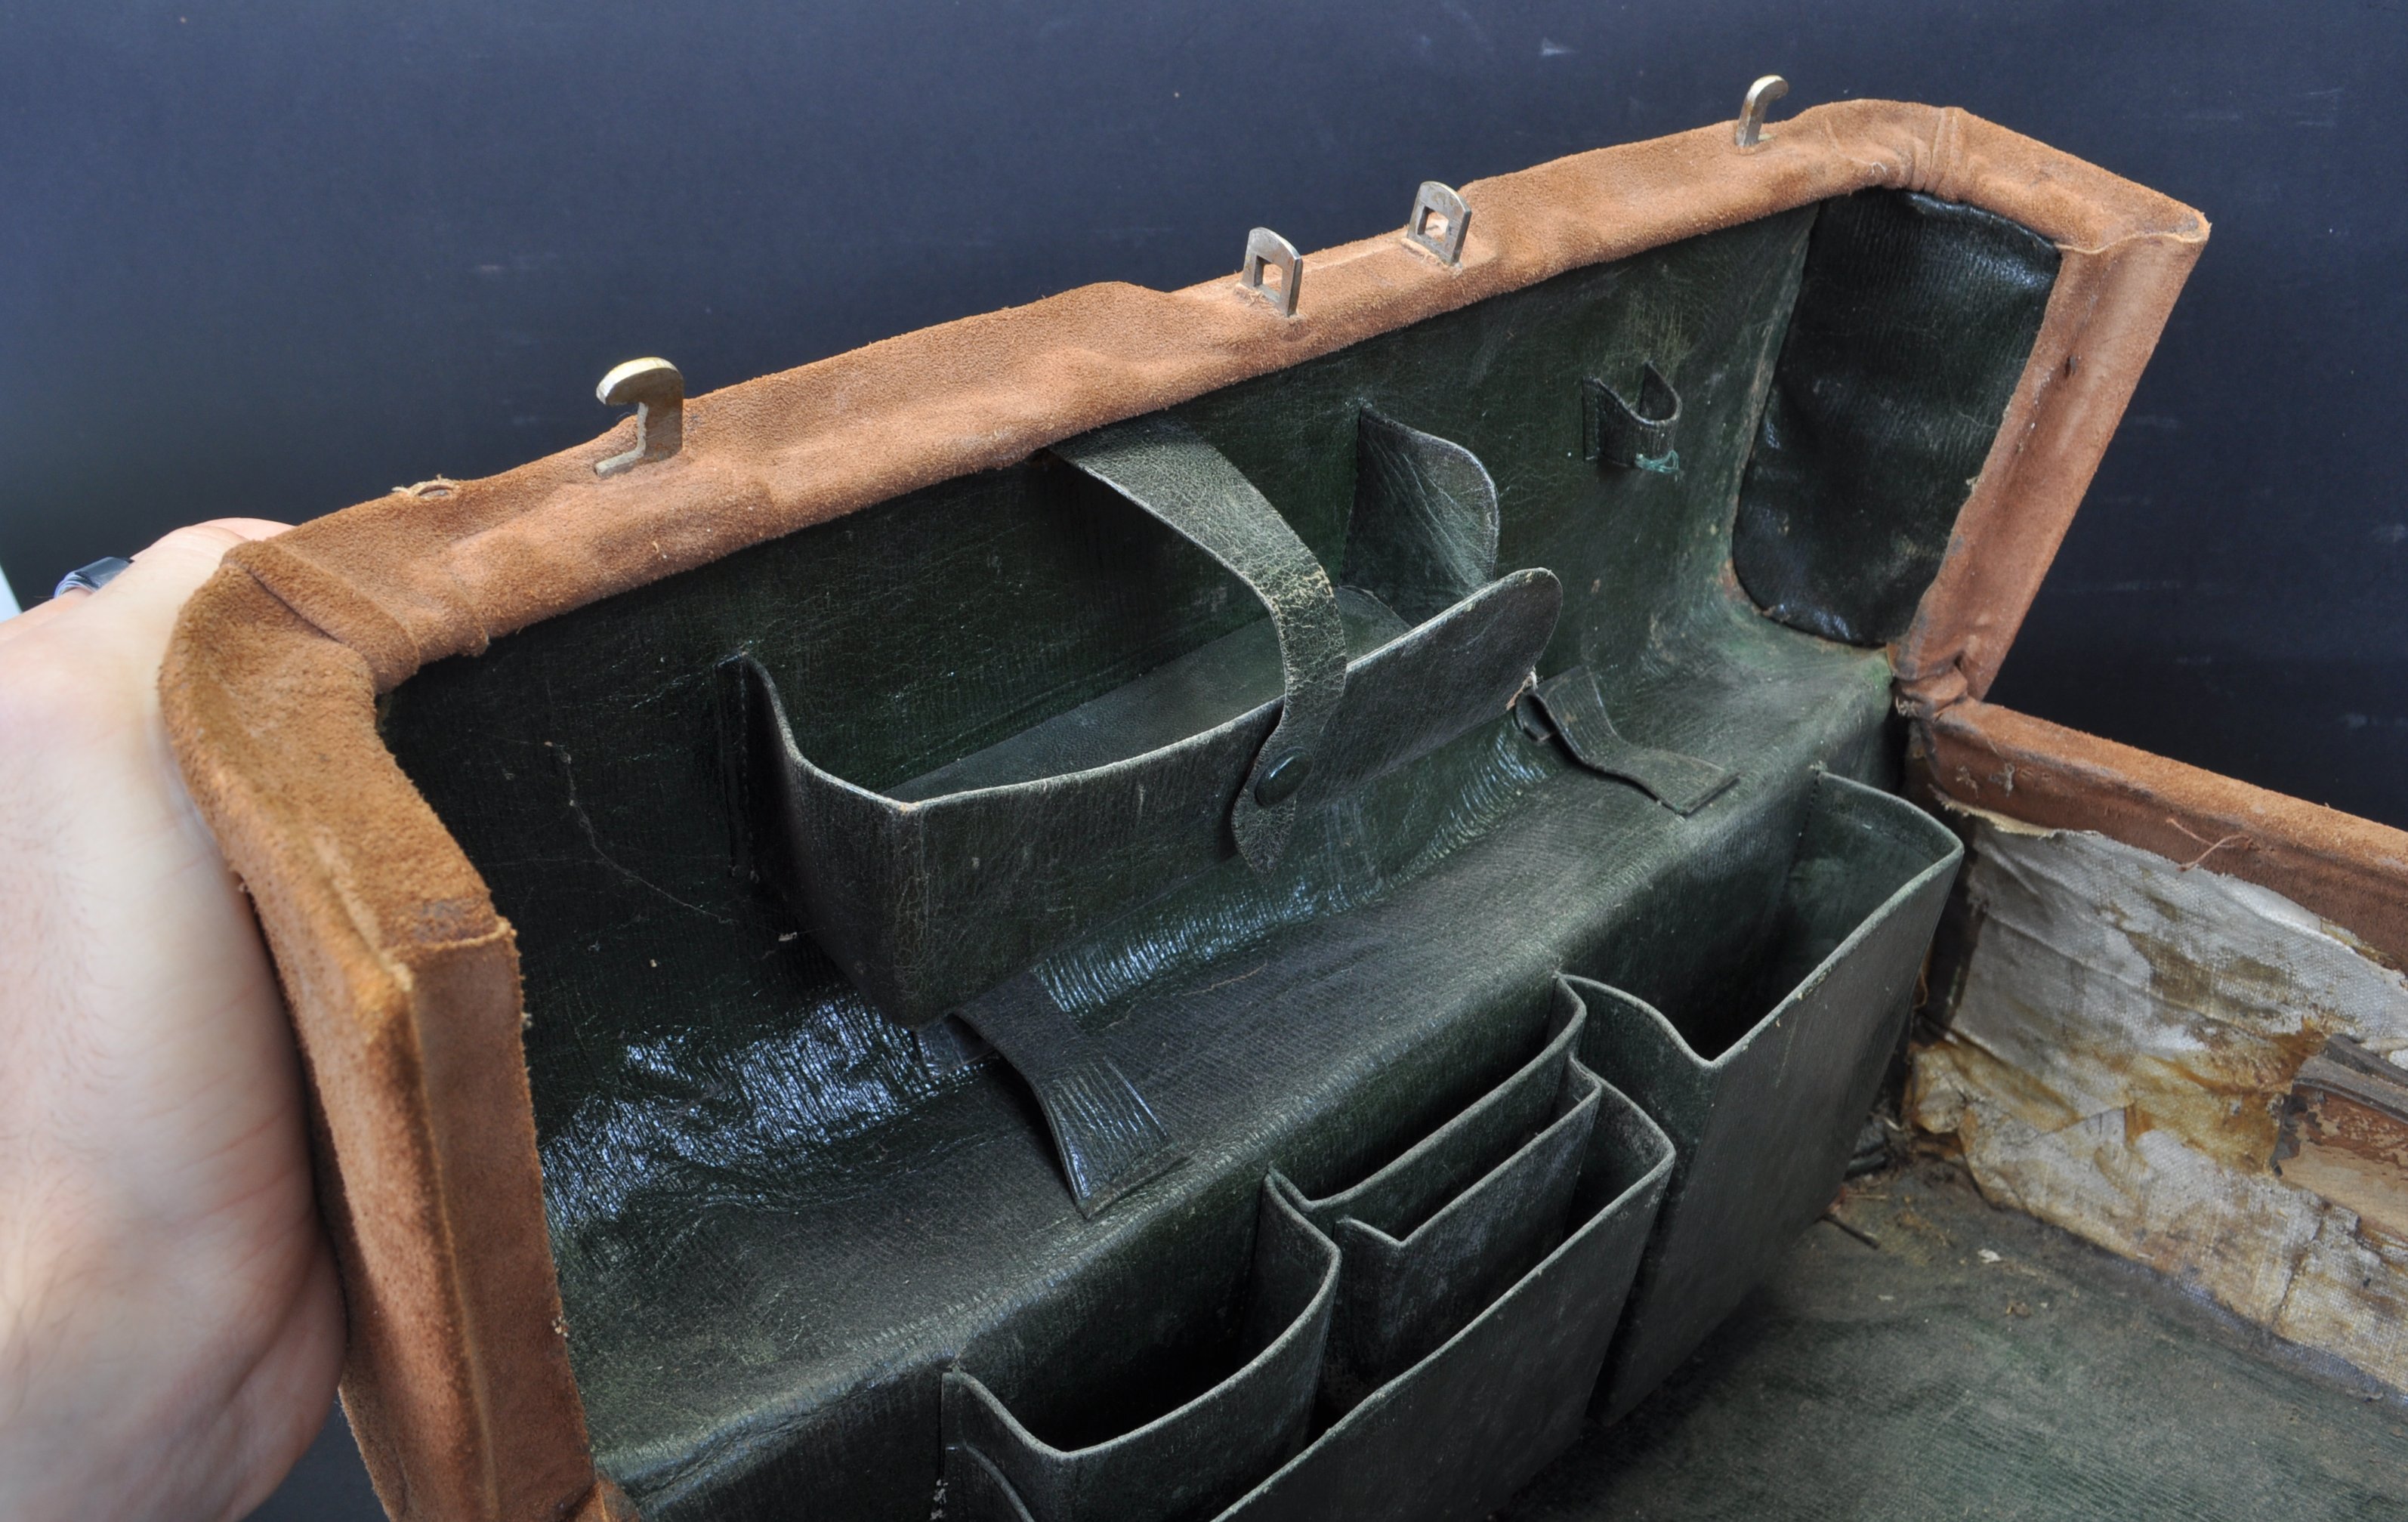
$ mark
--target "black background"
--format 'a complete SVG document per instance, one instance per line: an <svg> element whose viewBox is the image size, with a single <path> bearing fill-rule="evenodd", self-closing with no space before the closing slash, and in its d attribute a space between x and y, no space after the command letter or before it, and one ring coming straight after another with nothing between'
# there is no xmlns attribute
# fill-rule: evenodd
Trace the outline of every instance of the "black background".
<svg viewBox="0 0 2408 1522"><path fill-rule="evenodd" d="M1110 278L1170 288L1229 272L1257 222L1312 250L1398 224L1421 179L1465 180L1730 116L1753 76L1778 70L1795 86L1783 109L1856 95L1957 104L2200 207L2216 231L1993 696L2004 703L2392 824L2408 826L2408 491L2402 491L2408 338L2408 0L2086 4L2012 0L1426 3L703 5L558 3L26 5L0 0L0 566L28 600L69 567L209 515L306 518L435 474L483 475L594 436L613 421L591 388L618 359L666 353L700 392L895 333ZM337 1442L262 1515L343 1518L365 1493Z"/></svg>

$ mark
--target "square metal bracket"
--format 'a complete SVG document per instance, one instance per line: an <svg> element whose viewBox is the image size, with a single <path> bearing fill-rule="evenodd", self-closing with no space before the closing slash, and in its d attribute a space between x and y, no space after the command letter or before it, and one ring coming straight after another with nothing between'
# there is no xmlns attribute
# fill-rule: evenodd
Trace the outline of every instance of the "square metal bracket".
<svg viewBox="0 0 2408 1522"><path fill-rule="evenodd" d="M1457 191L1439 181L1424 181L1420 187L1403 236L1407 243L1431 254L1450 267L1459 265L1470 212Z"/></svg>
<svg viewBox="0 0 2408 1522"><path fill-rule="evenodd" d="M1256 227L1250 231L1240 287L1269 303L1283 318L1296 316L1303 268L1303 258L1292 243L1269 228ZM1267 283L1266 274L1272 269L1278 273L1277 284Z"/></svg>

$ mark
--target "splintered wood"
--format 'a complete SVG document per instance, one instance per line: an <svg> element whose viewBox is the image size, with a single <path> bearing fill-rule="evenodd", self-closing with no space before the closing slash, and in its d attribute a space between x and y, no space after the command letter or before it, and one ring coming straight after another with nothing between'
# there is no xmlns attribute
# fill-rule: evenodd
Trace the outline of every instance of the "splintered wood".
<svg viewBox="0 0 2408 1522"><path fill-rule="evenodd" d="M2408 1180L2398 1169L2408 1128L2386 1129L2385 1096L2408 1090L2408 978L2362 954L2344 933L2277 893L2084 832L2045 833L1980 816L1963 885L1963 937L1953 1007L1938 1012L1943 1032L1916 1052L1908 1109L1918 1127L1953 1138L1984 1192L2187 1284L2286 1339L2332 1353L2394 1387L2408 1388Z"/></svg>

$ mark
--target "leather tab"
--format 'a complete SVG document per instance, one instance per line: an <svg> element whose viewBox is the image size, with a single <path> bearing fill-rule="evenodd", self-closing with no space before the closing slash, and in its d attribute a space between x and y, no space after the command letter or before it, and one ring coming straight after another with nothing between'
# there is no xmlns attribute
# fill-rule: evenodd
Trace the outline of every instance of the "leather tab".
<svg viewBox="0 0 2408 1522"><path fill-rule="evenodd" d="M1644 366L1636 407L1600 380L1583 378L1585 457L1620 467L1634 467L1668 475L1677 475L1681 465L1671 438L1683 409L1679 395L1651 361Z"/></svg>
<svg viewBox="0 0 2408 1522"><path fill-rule="evenodd" d="M1025 972L965 1005L956 1016L988 1041L1030 1086L1043 1113L1074 1201L1083 1216L1093 1218L1127 1192L1177 1166L1185 1157L1133 1084L1061 1008L1034 974Z"/></svg>
<svg viewBox="0 0 2408 1522"><path fill-rule="evenodd" d="M1168 418L1149 417L1109 427L1054 445L1055 454L1111 487L1186 538L1245 583L1268 611L1280 642L1284 685L1280 718L1257 754L1233 807L1230 823L1239 852L1257 872L1275 867L1292 831L1297 810L1294 787L1266 786L1268 770L1284 762L1283 773L1298 781L1317 762L1325 734L1344 693L1348 654L1335 591L1324 567L1268 502L1229 461L1190 428Z"/></svg>
<svg viewBox="0 0 2408 1522"><path fill-rule="evenodd" d="M1574 760L1591 771L1633 784L1666 807L1685 817L1695 812L1738 780L1735 774L1702 759L1681 753L1637 745L1621 736L1612 723L1592 671L1580 665L1539 684L1527 694Z"/></svg>
<svg viewBox="0 0 2408 1522"><path fill-rule="evenodd" d="M1494 576L1500 521L1497 486L1477 455L1458 443L1398 424L1365 408L1358 414L1355 488L1343 567L1345 584L1369 592L1412 625L1426 622L1484 587Z"/></svg>

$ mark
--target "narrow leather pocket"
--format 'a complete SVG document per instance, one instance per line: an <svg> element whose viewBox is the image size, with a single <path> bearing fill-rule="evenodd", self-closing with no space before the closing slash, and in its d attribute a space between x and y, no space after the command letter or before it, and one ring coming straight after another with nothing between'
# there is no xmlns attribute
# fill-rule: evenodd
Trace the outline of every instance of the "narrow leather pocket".
<svg viewBox="0 0 2408 1522"><path fill-rule="evenodd" d="M1590 1117L1570 1199L1569 1226L1528 1270L1426 1355L1370 1392L1317 1437L1307 1450L1225 1514L1222 1522L1443 1522L1487 1515L1503 1504L1577 1436L1672 1168L1672 1143L1641 1109L1572 1059L1563 1069Z"/></svg>
<svg viewBox="0 0 2408 1522"><path fill-rule="evenodd" d="M1307 1438L1338 1283L1339 1250L1280 1191L1265 1186L1235 1367L1203 1391L1168 1411L1096 1441L1058 1448L1021 1420L1014 1409L1070 1410L1080 1405L1075 1357L1064 1357L1044 1372L1016 1379L1006 1399L959 1365L944 1376L943 1403L948 1495L984 1497L985 1510L964 1514L1010 1522L1016 1505L1036 1522L1191 1522L1212 1515L1290 1458ZM1056 1381L1054 1389L1036 1388L1039 1380Z"/></svg>
<svg viewBox="0 0 2408 1522"><path fill-rule="evenodd" d="M1584 1014L1579 999L1559 985L1545 1041L1538 1053L1504 1082L1372 1174L1340 1192L1313 1200L1278 1173L1272 1184L1340 1245L1341 1263L1322 1402L1325 1417L1334 1419L1440 1344L1520 1278L1560 1241L1598 1111L1598 1083L1570 1061Z"/></svg>
<svg viewBox="0 0 2408 1522"><path fill-rule="evenodd" d="M1953 834L1910 802L1828 773L1817 778L1791 865L1748 967L1700 969L1694 982L1743 992L1667 1012L1623 989L1574 979L1590 1010L1581 1041L1582 1061L1644 1108L1671 1139L1678 1156L1660 1216L1597 1397L1601 1414L1617 1420L1680 1364L1828 1205L1910 1009L1914 987L1962 850Z"/></svg>

